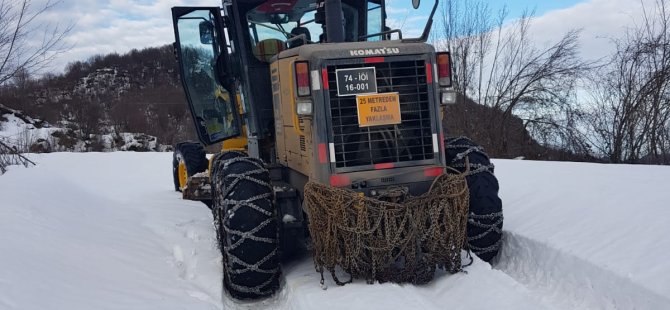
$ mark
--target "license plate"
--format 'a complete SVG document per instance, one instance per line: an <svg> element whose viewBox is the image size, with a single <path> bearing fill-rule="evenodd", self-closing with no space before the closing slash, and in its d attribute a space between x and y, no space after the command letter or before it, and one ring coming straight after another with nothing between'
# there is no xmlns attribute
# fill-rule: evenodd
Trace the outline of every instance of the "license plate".
<svg viewBox="0 0 670 310"><path fill-rule="evenodd" d="M395 92L393 93L389 93L362 95L356 95L357 104L359 127L367 127L385 125L401 124L401 117L399 97L399 93Z"/></svg>
<svg viewBox="0 0 670 310"><path fill-rule="evenodd" d="M362 68L342 69L336 70L336 75L338 96L351 96L363 94L377 93L376 74L375 67L366 67Z"/></svg>

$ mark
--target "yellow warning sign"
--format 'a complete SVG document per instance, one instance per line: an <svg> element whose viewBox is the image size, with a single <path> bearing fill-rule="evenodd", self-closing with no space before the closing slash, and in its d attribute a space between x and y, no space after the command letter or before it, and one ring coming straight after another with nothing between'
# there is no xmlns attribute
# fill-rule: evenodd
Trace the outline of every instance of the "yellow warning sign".
<svg viewBox="0 0 670 310"><path fill-rule="evenodd" d="M384 125L401 124L401 114L400 109L399 94L397 92L393 93L371 94L365 95L356 95L358 113L359 127L366 127Z"/></svg>

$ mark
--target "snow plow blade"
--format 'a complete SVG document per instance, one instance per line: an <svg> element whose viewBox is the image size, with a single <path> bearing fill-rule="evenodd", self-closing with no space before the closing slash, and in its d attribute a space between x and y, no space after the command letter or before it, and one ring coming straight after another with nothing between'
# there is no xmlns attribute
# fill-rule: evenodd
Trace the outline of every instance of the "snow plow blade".
<svg viewBox="0 0 670 310"><path fill-rule="evenodd" d="M199 201L211 201L212 197L212 191L210 179L208 176L193 176L188 178L186 187L182 189L183 199Z"/></svg>
<svg viewBox="0 0 670 310"><path fill-rule="evenodd" d="M423 284L432 280L437 267L453 274L462 270L461 250L467 247L466 233L469 193L464 174L444 174L437 178L427 193L417 197L409 197L399 203L390 202L365 196L352 190L330 187L312 181L305 186L305 201L314 251L314 261L323 283L323 270L329 271L337 285L343 285L357 278L365 279L368 283L385 282ZM350 276L342 282L336 275L335 271L338 266Z"/></svg>

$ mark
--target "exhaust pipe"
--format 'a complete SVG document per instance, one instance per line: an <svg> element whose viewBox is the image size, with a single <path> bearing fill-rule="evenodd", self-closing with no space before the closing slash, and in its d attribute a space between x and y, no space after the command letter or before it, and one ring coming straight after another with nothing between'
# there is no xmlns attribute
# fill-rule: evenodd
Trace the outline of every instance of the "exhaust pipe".
<svg viewBox="0 0 670 310"><path fill-rule="evenodd" d="M326 29L327 41L331 43L345 42L344 32L343 16L341 0L325 0L325 13Z"/></svg>

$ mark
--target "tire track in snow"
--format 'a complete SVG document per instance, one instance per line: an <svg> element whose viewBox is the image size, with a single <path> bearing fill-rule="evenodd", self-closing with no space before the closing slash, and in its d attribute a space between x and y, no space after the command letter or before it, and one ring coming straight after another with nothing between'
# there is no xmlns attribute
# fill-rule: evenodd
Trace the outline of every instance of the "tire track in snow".
<svg viewBox="0 0 670 310"><path fill-rule="evenodd" d="M194 220L196 219L185 222L175 223L172 227L170 239L173 241L171 262L179 276L183 280L191 286L184 291L189 297L212 305L212 309L221 309L218 281L219 277L215 276L217 284L213 286L208 276L203 278L204 275L200 269L200 263L207 265L212 262L205 262L207 258L199 255L197 248L214 249L216 246L213 238L203 238L198 231L203 230L207 231L209 225L201 225L208 222L208 219ZM220 257L216 257L216 265L220 264Z"/></svg>
<svg viewBox="0 0 670 310"><path fill-rule="evenodd" d="M576 255L551 247L545 243L505 230L502 250L498 259L494 264L494 268L503 271L535 293L542 301L568 309L668 309L670 305L670 299L654 292L601 266L596 265Z"/></svg>

